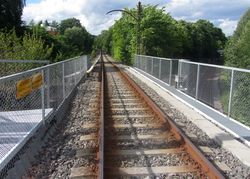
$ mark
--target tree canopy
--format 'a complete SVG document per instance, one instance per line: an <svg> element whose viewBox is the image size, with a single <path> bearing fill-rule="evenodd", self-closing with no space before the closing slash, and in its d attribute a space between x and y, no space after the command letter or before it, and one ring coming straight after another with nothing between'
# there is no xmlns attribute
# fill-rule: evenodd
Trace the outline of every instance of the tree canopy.
<svg viewBox="0 0 250 179"><path fill-rule="evenodd" d="M226 65L238 67L243 68L250 68L250 20L250 9L248 9L248 10L241 18L233 35L228 42L225 49L225 59Z"/></svg>
<svg viewBox="0 0 250 179"><path fill-rule="evenodd" d="M1 1L0 10L0 29L4 29L11 30L14 26L17 31L20 31L22 23L21 19L22 13L23 8L25 4L25 0L3 0L5 1Z"/></svg>
<svg viewBox="0 0 250 179"><path fill-rule="evenodd" d="M84 54L90 54L92 50L93 40L94 42L94 37L81 25L80 20L74 18L71 18L63 20L59 23L55 21L49 22L45 20L44 22L42 21L35 24L32 21L30 24L30 33L42 38L44 41L45 45L52 46L53 46L53 50L50 59L52 61L58 61L76 56ZM53 27L57 33L48 33L48 28Z"/></svg>
<svg viewBox="0 0 250 179"><path fill-rule="evenodd" d="M187 58L195 61L208 62L209 59L217 59L220 55L217 51L223 49L226 41L227 40L221 29L217 28L210 22L206 20L199 20L196 22L187 22L182 20L178 21L171 17L170 14L166 13L164 8L158 8L155 6L148 5L143 7L140 24L141 41L140 50L142 54L156 56L175 58ZM103 31L101 35L97 39L94 44L101 43L101 45L95 45L95 49L98 46L108 50L114 57L128 64L132 62L133 57L136 52L137 32L137 23L134 18L125 13L123 13L121 18L115 22L115 24L107 31ZM130 13L136 15L137 9L125 9Z"/></svg>
<svg viewBox="0 0 250 179"><path fill-rule="evenodd" d="M83 28L80 22L81 21L75 18L67 18L69 19L62 20L60 24L59 29L61 34L65 34L64 33L67 28L71 28L76 27Z"/></svg>
<svg viewBox="0 0 250 179"><path fill-rule="evenodd" d="M31 34L26 34L22 37L17 37L17 36L14 30L13 30L8 33L6 33L0 32L0 58L3 59L12 59L19 60L17 59L24 60L46 60L50 57L53 47L46 46L45 47L44 42L39 36L38 38L35 34L29 35Z"/></svg>

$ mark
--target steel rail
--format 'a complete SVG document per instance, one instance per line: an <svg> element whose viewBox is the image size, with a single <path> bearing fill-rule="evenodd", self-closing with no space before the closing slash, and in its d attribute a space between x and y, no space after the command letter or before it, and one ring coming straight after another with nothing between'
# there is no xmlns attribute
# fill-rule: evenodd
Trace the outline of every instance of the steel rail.
<svg viewBox="0 0 250 179"><path fill-rule="evenodd" d="M101 69L100 78L101 82L100 87L101 85L100 92L100 113L99 130L99 142L98 140L99 146L98 156L99 162L98 173L98 177L99 179L103 179L104 177L104 141L104 109L105 91L105 87L106 83L105 76L105 70L104 65L102 51L100 56L101 60Z"/></svg>
<svg viewBox="0 0 250 179"><path fill-rule="evenodd" d="M183 146L193 159L200 165L203 172L210 178L222 179L225 178L221 172L210 162L190 140L176 125L171 119L171 118L164 113L155 103L135 82L122 70L116 65L112 62L106 58L120 73L131 87L138 93L141 98L145 100L145 101L154 112L163 122L167 122L168 126L169 127L171 132L174 134L175 138L183 144Z"/></svg>

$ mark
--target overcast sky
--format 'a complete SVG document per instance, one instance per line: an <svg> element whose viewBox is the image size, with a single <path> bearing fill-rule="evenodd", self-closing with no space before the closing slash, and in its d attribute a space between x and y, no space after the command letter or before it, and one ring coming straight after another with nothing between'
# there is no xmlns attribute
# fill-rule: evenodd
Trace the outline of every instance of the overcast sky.
<svg viewBox="0 0 250 179"><path fill-rule="evenodd" d="M67 18L74 17L81 20L80 21L91 34L98 35L103 30L107 29L114 24L115 19L119 19L121 17L121 13L114 13L111 15L104 15L109 11L113 9L122 9L126 7L130 8L135 7L138 1L132 0L61 0L26 0L26 5L23 12L23 20L29 23L32 19L36 22L47 19L49 21L55 20L60 21ZM232 34L236 27L238 21L242 15L250 6L250 0L141 0L142 4L159 4L159 7L166 6L166 12L169 12L175 19L183 19L189 21L195 21L199 19L207 19L216 25L214 26L220 27L227 36Z"/></svg>

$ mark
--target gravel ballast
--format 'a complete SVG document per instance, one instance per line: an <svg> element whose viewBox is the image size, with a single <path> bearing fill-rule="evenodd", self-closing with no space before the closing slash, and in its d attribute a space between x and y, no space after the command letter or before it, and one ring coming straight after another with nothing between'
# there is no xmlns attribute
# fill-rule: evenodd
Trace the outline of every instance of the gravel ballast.
<svg viewBox="0 0 250 179"><path fill-rule="evenodd" d="M96 116L98 115L98 105L93 105L90 106L90 99L98 101L99 96L97 96L100 83L98 80L98 68L95 68L93 73L84 81L80 82L77 88L75 95L72 99L70 106L64 118L56 128L57 128L53 136L50 137L43 148L36 157L37 160L34 162L32 167L28 171L24 177L25 178L69 178L71 172L71 168L82 167L87 167L96 168L98 161L95 153L91 155L77 156L77 152L80 150L89 150L96 151L98 147L97 140L82 140L80 139L82 135L97 134L98 136L98 126L91 128L85 128L82 126L86 125L96 123L98 119ZM93 106L95 106L96 111L92 112L93 111L89 112L89 109L93 110Z"/></svg>
<svg viewBox="0 0 250 179"><path fill-rule="evenodd" d="M189 139L197 146L207 146L213 151L205 154L211 162L221 162L226 164L230 169L230 171L223 171L227 178L250 178L250 168L245 165L237 158L227 150L221 147L212 139L207 136L206 133L199 129L194 123L189 120L187 116L184 115L156 93L156 92L149 87L136 76L132 74L126 69L126 72L144 91L164 112L166 114L171 117L174 122L187 134L193 136Z"/></svg>

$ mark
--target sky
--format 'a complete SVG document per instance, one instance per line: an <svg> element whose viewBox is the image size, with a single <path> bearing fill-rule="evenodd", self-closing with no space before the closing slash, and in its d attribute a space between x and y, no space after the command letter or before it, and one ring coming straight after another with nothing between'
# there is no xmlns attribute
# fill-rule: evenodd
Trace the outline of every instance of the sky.
<svg viewBox="0 0 250 179"><path fill-rule="evenodd" d="M36 23L41 20L46 20L50 21L55 20L59 22L64 19L74 17L80 20L82 24L91 34L96 35L100 34L102 30L106 30L113 25L115 21L121 17L121 13L117 12L107 15L106 12L115 9L131 8L135 7L139 0L26 0L26 6L24 7L22 19L28 23L33 19ZM213 23L217 27L221 28L226 35L227 36L232 35L237 26L237 23L246 10L250 7L250 0L141 0L142 4L151 4L155 5L158 4L158 7L165 7L166 13L168 13L177 20L182 19L187 21L194 22L199 19L206 19Z"/></svg>

